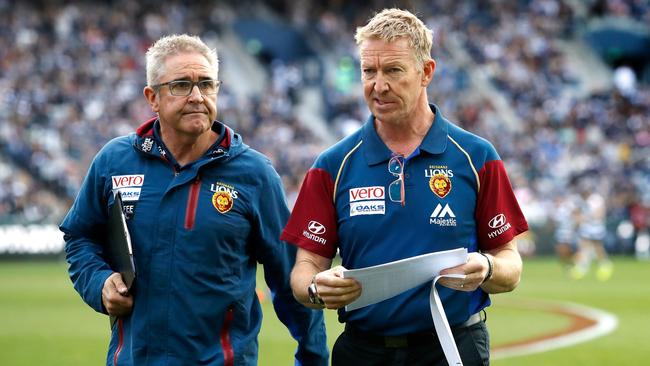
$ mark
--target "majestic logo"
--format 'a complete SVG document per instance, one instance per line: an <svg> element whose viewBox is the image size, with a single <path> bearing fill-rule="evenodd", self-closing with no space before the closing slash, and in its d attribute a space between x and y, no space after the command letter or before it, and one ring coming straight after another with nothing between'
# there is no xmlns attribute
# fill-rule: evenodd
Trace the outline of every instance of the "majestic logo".
<svg viewBox="0 0 650 366"><path fill-rule="evenodd" d="M457 226L456 216L447 203L444 207L440 204L438 204L432 213L430 217L430 224L434 224L440 226Z"/></svg>
<svg viewBox="0 0 650 366"><path fill-rule="evenodd" d="M451 190L452 186L451 181L447 175L443 174L436 174L431 176L429 182L429 186L433 193L437 195L438 197L443 198L448 195Z"/></svg>
<svg viewBox="0 0 650 366"><path fill-rule="evenodd" d="M511 224L507 220L505 215L501 213L495 216L488 222L488 226L493 229L496 229L493 231L488 233L488 238L492 239L500 235L506 231L511 228Z"/></svg>
<svg viewBox="0 0 650 366"><path fill-rule="evenodd" d="M326 232L326 229L324 225L317 221L311 220L307 226L307 230L303 230L303 236L310 240L311 240L317 243L325 245L328 241L326 239L320 236Z"/></svg>
<svg viewBox="0 0 650 366"><path fill-rule="evenodd" d="M349 190L350 216L365 215L381 215L385 214L385 187L381 186L372 186L368 187L363 187L353 188Z"/></svg>
<svg viewBox="0 0 650 366"><path fill-rule="evenodd" d="M231 210L234 204L234 201L230 193L226 191L218 191L213 194L212 199L212 203L215 208L222 214L227 212Z"/></svg>
<svg viewBox="0 0 650 366"><path fill-rule="evenodd" d="M123 201L138 201L140 197L141 192L141 188L143 185L145 175L141 174L136 174L134 175L125 175L113 176L111 177L112 187L113 191L120 191Z"/></svg>
<svg viewBox="0 0 650 366"><path fill-rule="evenodd" d="M325 226L318 222L313 220L308 223L308 230L312 233L317 235L321 235L324 234L326 230Z"/></svg>

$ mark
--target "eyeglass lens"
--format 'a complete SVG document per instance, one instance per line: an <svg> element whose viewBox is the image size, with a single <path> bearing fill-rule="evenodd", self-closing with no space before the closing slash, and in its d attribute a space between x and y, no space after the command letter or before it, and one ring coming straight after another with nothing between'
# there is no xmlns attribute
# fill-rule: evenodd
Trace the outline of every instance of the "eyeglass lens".
<svg viewBox="0 0 650 366"><path fill-rule="evenodd" d="M402 193L403 187L403 183L402 179L398 178L398 179L392 182L389 186L389 198L394 202L400 202L400 204L403 200Z"/></svg>
<svg viewBox="0 0 650 366"><path fill-rule="evenodd" d="M388 167L389 172L394 175L398 175L402 174L403 170L403 164L402 157L398 156L395 156L390 159Z"/></svg>
<svg viewBox="0 0 650 366"><path fill-rule="evenodd" d="M196 82L185 80L180 80L169 83L170 92L174 95L181 96L185 96L190 95L195 84L197 85L202 95L211 95L216 93L219 85L219 82L215 80L203 80Z"/></svg>

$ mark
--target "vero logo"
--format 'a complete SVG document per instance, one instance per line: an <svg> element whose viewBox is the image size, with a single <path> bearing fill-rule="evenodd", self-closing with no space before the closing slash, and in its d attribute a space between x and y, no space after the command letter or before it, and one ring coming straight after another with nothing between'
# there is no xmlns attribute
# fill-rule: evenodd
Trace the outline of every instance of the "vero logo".
<svg viewBox="0 0 650 366"><path fill-rule="evenodd" d="M111 179L112 183L112 187L114 190L119 188L132 187L143 187L144 175L142 174L138 174L136 175L128 175L112 176Z"/></svg>
<svg viewBox="0 0 650 366"><path fill-rule="evenodd" d="M353 188L349 190L349 202L355 202L361 200L374 200L385 199L385 190L383 186L372 186L370 187L363 187Z"/></svg>

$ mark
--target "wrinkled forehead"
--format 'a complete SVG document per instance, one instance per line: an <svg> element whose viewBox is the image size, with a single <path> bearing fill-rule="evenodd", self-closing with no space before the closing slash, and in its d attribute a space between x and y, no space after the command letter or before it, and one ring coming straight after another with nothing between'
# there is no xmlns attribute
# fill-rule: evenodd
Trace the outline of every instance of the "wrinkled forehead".
<svg viewBox="0 0 650 366"><path fill-rule="evenodd" d="M194 76L202 78L216 78L216 69L210 64L208 59L202 55L197 53L181 53L179 54L171 55L166 58L164 63L165 65L165 76L176 78L186 76Z"/></svg>
<svg viewBox="0 0 650 366"><path fill-rule="evenodd" d="M359 45L359 49L361 62L376 62L380 60L385 62L390 61L407 61L414 60L414 52L406 38L400 38L394 41L387 41L380 39L375 38L365 40Z"/></svg>

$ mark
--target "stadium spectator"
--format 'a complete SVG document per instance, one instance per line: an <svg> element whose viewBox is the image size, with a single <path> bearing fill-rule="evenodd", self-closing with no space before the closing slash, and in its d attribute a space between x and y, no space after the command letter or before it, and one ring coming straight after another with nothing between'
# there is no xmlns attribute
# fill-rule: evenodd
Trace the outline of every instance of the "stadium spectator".
<svg viewBox="0 0 650 366"><path fill-rule="evenodd" d="M255 291L257 263L264 264L266 281L272 292L276 312L298 342L296 364L326 366L328 359L322 313L302 307L293 297L289 283L289 275L296 249L279 241L279 234L289 214L280 179L267 158L243 143L241 136L217 120L218 64L217 54L195 36L175 35L161 38L148 49L146 59L147 83L143 94L156 117L145 122L134 133L111 140L95 157L75 202L61 225L65 238L70 277L82 298L96 311L119 317L113 329L106 363L129 365L257 365L257 337L262 321L260 305ZM133 247L137 275L134 291L129 292L119 273L113 272L103 257L109 208L114 202L114 194L122 194Z"/></svg>
<svg viewBox="0 0 650 366"><path fill-rule="evenodd" d="M365 308L347 312L344 307L358 298L363 290L353 278L342 278L341 270L367 267L433 252L465 247L470 252L467 263L443 270L441 274L462 274L464 278L441 278L439 283L448 288L440 295L464 365L482 365L489 362L489 345L487 328L479 313L489 305L489 293L512 291L519 282L522 266L515 237L528 229L501 161L491 144L449 122L435 105L429 104L426 91L434 76L436 62L431 58L432 32L422 21L407 11L391 8L379 12L365 25L357 29L355 38L359 48L361 76L365 101L372 114L360 129L321 154L307 174L289 221L282 234L283 239L299 247L291 281L295 297L305 305L316 308L338 309L339 320L347 324L332 350L332 365L445 365L451 363L436 336L429 303L430 286L421 286ZM342 258L342 266L331 267L337 250Z"/></svg>
<svg viewBox="0 0 650 366"><path fill-rule="evenodd" d="M349 131L362 124L368 111L359 92L358 61L350 34L372 14L373 8L394 4L387 1L360 2L322 1L307 7L292 1L198 2L162 1L167 12L149 2L119 0L108 2L71 1L47 3L0 1L0 97L0 152L12 170L21 170L32 177L20 177L21 191L3 185L5 222L60 222L62 210L54 206L70 206L97 146L138 127L133 123L152 116L145 102L138 97L144 82L144 63L135 56L164 32L194 31L212 45L220 43L232 20L257 16L293 24L313 45L324 71L322 86L323 119L331 122L330 131ZM544 209L541 216L528 223L543 230L552 222L556 196L578 194L571 181L597 169L602 180L601 193L608 199L617 193L614 187L626 187L647 208L650 197L649 133L650 93L646 79L637 74L636 88L623 93L613 90L595 90L586 95L570 96L565 91L577 89L579 79L571 70L560 42L576 41L575 31L583 21L574 6L599 8L591 16L614 16L649 24L650 2L635 0L592 1L586 5L567 0L484 1L479 4L464 1L444 0L410 2L434 32L434 56L439 63L429 94L450 119L458 121L460 126L492 141L508 167L513 184ZM296 98L307 78L304 65L271 60L266 69L272 90L245 98L234 96L232 86L240 80L225 80L219 95L220 113L253 147L268 155L287 186L287 196L295 196L303 175L318 152L326 146L321 133L315 134L307 126L312 122L296 114ZM630 205L608 201L607 220L611 229L630 216ZM611 230L605 240L606 249L630 254L635 250L622 244ZM515 128L505 123L497 100L505 98L517 117ZM485 76L493 88L489 93L480 92L472 76L476 73ZM223 55L224 70L240 61L229 51ZM283 139L276 142L268 126L280 129ZM284 2L274 14L265 7ZM24 216L24 206L40 214ZM293 135L289 146L280 142ZM465 53L471 56L468 60L457 56Z"/></svg>

